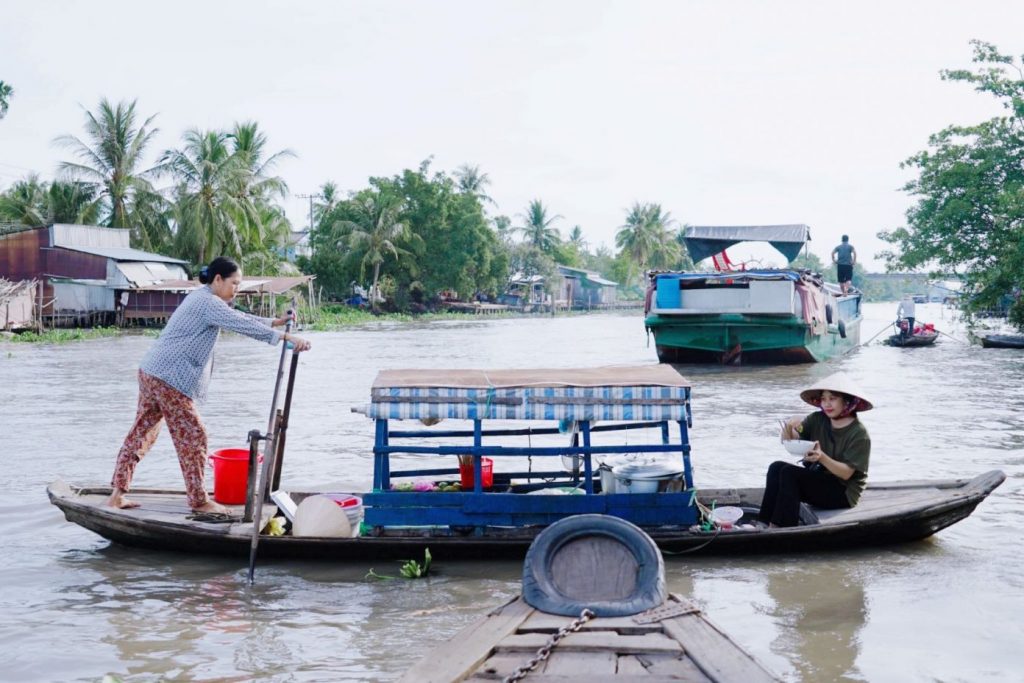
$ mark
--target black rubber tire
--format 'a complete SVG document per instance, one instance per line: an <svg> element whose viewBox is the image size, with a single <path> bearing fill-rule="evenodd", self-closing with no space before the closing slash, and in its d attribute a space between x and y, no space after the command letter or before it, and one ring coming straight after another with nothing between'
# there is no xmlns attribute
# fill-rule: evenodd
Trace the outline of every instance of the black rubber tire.
<svg viewBox="0 0 1024 683"><path fill-rule="evenodd" d="M832 324L833 320L833 312L831 304L826 304L825 306L826 320L827 324Z"/></svg>
<svg viewBox="0 0 1024 683"><path fill-rule="evenodd" d="M523 570L522 595L527 604L543 612L565 616L578 616L585 607L600 617L609 617L633 615L661 605L667 598L662 555L652 539L638 527L621 518L597 514L583 514L562 519L543 530L533 542L526 555ZM620 543L634 556L638 566L635 588L627 598L612 601L598 600L587 602L566 596L557 587L551 575L551 563L560 549L567 544L588 537L599 537Z"/></svg>
<svg viewBox="0 0 1024 683"><path fill-rule="evenodd" d="M839 334L841 338L845 339L847 335L846 330L845 321L840 320L837 325Z"/></svg>

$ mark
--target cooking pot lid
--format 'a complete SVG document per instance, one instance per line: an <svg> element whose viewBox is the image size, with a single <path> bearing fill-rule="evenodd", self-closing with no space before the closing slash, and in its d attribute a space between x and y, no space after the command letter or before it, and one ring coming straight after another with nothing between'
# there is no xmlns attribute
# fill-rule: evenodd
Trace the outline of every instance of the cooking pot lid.
<svg viewBox="0 0 1024 683"><path fill-rule="evenodd" d="M613 467L612 472L617 477L632 479L655 479L676 476L684 472L683 463L677 460L659 459L657 460L647 460L630 462Z"/></svg>

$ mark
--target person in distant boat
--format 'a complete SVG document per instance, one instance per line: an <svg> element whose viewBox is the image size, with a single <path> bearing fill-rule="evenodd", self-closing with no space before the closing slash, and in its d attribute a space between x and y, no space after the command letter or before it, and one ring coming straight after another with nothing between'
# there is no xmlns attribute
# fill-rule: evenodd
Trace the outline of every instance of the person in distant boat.
<svg viewBox="0 0 1024 683"><path fill-rule="evenodd" d="M843 294L847 294L851 286L853 271L857 256L854 247L850 244L848 235L843 234L841 239L841 243L832 250L831 257L833 262L837 267L837 280L841 288Z"/></svg>
<svg viewBox="0 0 1024 683"><path fill-rule="evenodd" d="M873 405L844 373L835 373L801 392L800 399L820 409L804 417L793 417L782 427L782 438L814 441L814 445L802 460L803 466L783 461L772 462L768 470L763 498L758 517L759 521L772 527L788 527L798 525L801 501L825 509L851 508L857 504L866 483L871 445L867 430L858 417L859 413L872 409Z"/></svg>
<svg viewBox="0 0 1024 683"><path fill-rule="evenodd" d="M203 285L187 295L172 315L162 333L144 357L138 370L139 396L135 420L117 456L112 483L112 492L106 503L109 507L126 508L139 506L127 498L136 466L155 442L162 424L166 420L179 460L185 483L189 506L195 511L225 513L226 509L208 497L204 482L204 466L207 455L207 435L196 405L203 402L213 365L214 348L222 328L272 344L282 341L292 344L297 353L311 348L310 342L294 335L274 330L274 326L284 325L291 317L263 318L236 310L230 306L240 287L242 275L239 265L227 257L218 257L200 271L199 280Z"/></svg>
<svg viewBox="0 0 1024 683"><path fill-rule="evenodd" d="M914 335L915 313L915 303L911 294L904 294L898 306L897 313L898 326L900 331L900 335L904 340ZM907 321L905 329L902 324L902 320Z"/></svg>

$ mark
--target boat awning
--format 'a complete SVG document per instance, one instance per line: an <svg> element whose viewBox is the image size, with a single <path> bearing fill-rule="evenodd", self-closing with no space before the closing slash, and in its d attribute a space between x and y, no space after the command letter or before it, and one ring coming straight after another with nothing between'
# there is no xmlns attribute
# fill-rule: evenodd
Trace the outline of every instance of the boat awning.
<svg viewBox="0 0 1024 683"><path fill-rule="evenodd" d="M514 369L498 370L464 369L451 370L427 369L386 370L379 373L372 386L371 403L364 411L371 418L397 419L609 420L685 420L690 383L668 365L650 365L573 369Z"/></svg>
<svg viewBox="0 0 1024 683"><path fill-rule="evenodd" d="M767 242L791 261L798 256L805 243L811 239L808 225L800 224L786 225L744 226L687 226L683 232L684 242L691 257L695 263L720 252L733 245L743 242Z"/></svg>
<svg viewBox="0 0 1024 683"><path fill-rule="evenodd" d="M737 281L741 282L752 280L787 280L798 282L802 279L798 272L791 270L776 270L756 270L729 272L709 272L705 273L689 272L682 272L658 273L654 275L655 279L673 279L685 281Z"/></svg>

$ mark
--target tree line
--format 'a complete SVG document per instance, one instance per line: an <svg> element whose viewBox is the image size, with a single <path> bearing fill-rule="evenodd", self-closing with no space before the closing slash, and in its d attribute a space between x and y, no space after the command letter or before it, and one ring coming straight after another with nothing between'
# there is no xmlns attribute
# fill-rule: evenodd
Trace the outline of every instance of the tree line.
<svg viewBox="0 0 1024 683"><path fill-rule="evenodd" d="M115 103L102 99L95 111L84 111L84 135L59 135L53 142L69 153L50 182L33 172L0 193L0 223L29 226L63 223L92 224L129 230L133 247L178 257L197 267L220 253L237 258L248 273L272 275L298 271L314 274L329 297L346 299L356 282L382 294L390 307L402 310L431 305L442 292L494 297L506 290L511 278L540 276L553 288L556 264L587 268L642 292L642 273L649 268L688 267L677 224L659 204L637 202L628 210L616 236L616 253L603 246L591 249L579 224L572 227L564 239L558 222L566 220L537 198L515 216L500 214L487 191L491 180L477 166L464 165L452 173L431 170L431 159L393 176L370 178L366 187L343 194L334 183L326 182L316 194L309 241L313 252L293 265L286 258L293 229L281 205L289 190L275 167L295 154L288 149L273 151L257 122L238 122L222 129L189 129L182 134L179 145L156 153L156 163L146 164L157 132L154 115L143 119L134 100ZM1 111L5 111L13 89L3 83Z"/></svg>
<svg viewBox="0 0 1024 683"><path fill-rule="evenodd" d="M879 233L893 248L884 254L891 268L931 269L939 273L953 273L964 281L963 305L970 311L1007 310L1010 322L1024 330L1024 182L1024 61L1001 53L993 44L972 40L974 70L946 70L940 73L943 80L971 84L976 91L993 96L1003 109L1003 114L973 125L952 125L930 136L928 148L908 158L902 166L916 171L916 177L903 187L916 201L906 213L906 225Z"/></svg>

